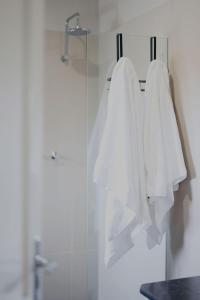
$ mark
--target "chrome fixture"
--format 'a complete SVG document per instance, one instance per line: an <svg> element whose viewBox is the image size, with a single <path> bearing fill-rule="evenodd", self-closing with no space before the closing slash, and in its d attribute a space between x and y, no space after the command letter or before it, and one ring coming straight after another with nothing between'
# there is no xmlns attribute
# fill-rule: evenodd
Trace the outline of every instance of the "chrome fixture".
<svg viewBox="0 0 200 300"><path fill-rule="evenodd" d="M69 40L69 36L85 36L90 33L90 30L85 28L82 28L80 25L80 15L78 12L74 14L73 15L66 19L65 28L65 36L64 49L64 53L61 57L61 61L63 62L67 62L69 58L68 56ZM69 27L69 23L74 19L76 19L76 23L75 27Z"/></svg>
<svg viewBox="0 0 200 300"><path fill-rule="evenodd" d="M51 274L57 267L57 263L55 262L49 262L48 259L47 259L41 255L41 242L40 238L36 237L34 241L34 256L33 263L34 283L34 291L33 289L34 295L34 300L42 300L42 281L43 271L48 272L46 273Z"/></svg>

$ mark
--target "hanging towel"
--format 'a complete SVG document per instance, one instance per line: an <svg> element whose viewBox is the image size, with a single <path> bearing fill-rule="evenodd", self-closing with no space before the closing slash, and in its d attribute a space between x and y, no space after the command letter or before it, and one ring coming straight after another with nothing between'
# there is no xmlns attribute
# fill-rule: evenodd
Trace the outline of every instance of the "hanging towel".
<svg viewBox="0 0 200 300"><path fill-rule="evenodd" d="M141 100L139 84L137 76L133 66L129 59L124 57L120 59L113 70L112 77L108 99L106 120L99 148L98 156L94 168L94 180L100 189L104 190L106 206L105 243L105 263L107 267L111 266L124 254L133 246L133 238L136 233L150 225L150 218L146 198L144 178L142 127L143 104Z"/></svg>
<svg viewBox="0 0 200 300"><path fill-rule="evenodd" d="M178 189L179 183L185 179L187 174L182 151L177 124L170 93L169 78L167 68L164 63L158 60L154 60L150 65L147 76L146 90L145 95L146 97L144 133L144 155L146 179L146 188L150 212L152 220L152 225L147 231L148 235L147 242L150 249L161 242L163 234L166 230L167 214L174 203L174 196L173 192Z"/></svg>

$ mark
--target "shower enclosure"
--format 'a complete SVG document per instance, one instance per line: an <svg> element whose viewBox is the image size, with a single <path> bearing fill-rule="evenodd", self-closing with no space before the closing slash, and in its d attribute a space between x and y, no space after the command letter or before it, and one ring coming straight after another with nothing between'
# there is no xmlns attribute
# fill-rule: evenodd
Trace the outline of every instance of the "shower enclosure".
<svg viewBox="0 0 200 300"><path fill-rule="evenodd" d="M42 256L50 261L55 263L55 268L50 272L44 272L42 287L42 300L49 300L88 299L87 284L87 208L86 185L86 156L87 146L86 142L87 126L87 104L86 81L87 66L86 53L86 37L77 26L72 35L72 30L69 23L66 37L61 31L45 31L45 66L44 99L44 124L43 175L43 192L44 198L42 212ZM64 47L65 49L65 59L60 60ZM66 38L68 44L67 48L63 46L66 44Z"/></svg>
<svg viewBox="0 0 200 300"><path fill-rule="evenodd" d="M136 241L136 246L109 270L105 268L103 259L104 247L104 199L96 199L94 186L91 177L87 169L87 149L104 86L110 87L107 78L111 76L112 69L116 62L116 32L97 34L89 33L89 29L80 28L79 14L77 13L66 20L65 31L46 30L44 37L45 44L44 67L44 94L41 113L42 117L41 125L42 129L41 148L37 151L40 162L40 169L41 203L39 208L40 214L39 218L40 222L39 237L34 237L38 230L33 230L32 242L35 246L34 259L35 264L33 289L36 300L106 300L115 299L138 300L143 298L139 295L139 285L146 281L162 280L165 276L165 239L162 244L151 251L146 249L144 235L139 236ZM138 36L123 32L123 39L124 55L129 57L133 61L140 80L145 80L150 58L150 37ZM157 38L157 54L159 58L167 62L167 40L163 38ZM159 264L154 263L159 260Z"/></svg>

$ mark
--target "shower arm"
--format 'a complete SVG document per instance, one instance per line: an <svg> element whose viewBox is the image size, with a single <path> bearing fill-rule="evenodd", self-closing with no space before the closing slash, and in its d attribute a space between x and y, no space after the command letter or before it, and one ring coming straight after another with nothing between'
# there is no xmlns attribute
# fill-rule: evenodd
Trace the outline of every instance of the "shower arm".
<svg viewBox="0 0 200 300"><path fill-rule="evenodd" d="M69 23L72 19L76 18L76 23L77 29L80 25L79 21L80 17L80 15L77 11L77 13L74 13L73 15L66 19L65 28L65 34L64 49L64 53L61 57L61 61L65 63L66 62L68 61L68 57L69 43L68 35Z"/></svg>
<svg viewBox="0 0 200 300"><path fill-rule="evenodd" d="M66 19L65 26L65 34L64 49L64 53L61 57L61 61L63 62L67 62L69 58L68 56L69 46L69 38L68 34L69 26L69 22L75 18L76 18L76 27L77 29L80 28L80 14L77 12L71 16L70 17Z"/></svg>
<svg viewBox="0 0 200 300"><path fill-rule="evenodd" d="M68 29L69 25L66 21L65 28L64 43L64 52L62 56L61 57L61 61L64 63L68 62L68 50L69 46L68 35Z"/></svg>

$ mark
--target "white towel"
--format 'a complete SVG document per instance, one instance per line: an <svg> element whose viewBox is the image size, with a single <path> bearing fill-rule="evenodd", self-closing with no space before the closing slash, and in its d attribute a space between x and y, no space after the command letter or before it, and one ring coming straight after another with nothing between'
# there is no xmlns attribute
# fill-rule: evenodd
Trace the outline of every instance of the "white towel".
<svg viewBox="0 0 200 300"><path fill-rule="evenodd" d="M150 249L161 242L163 234L166 229L166 224L167 214L174 203L174 197L173 192L178 189L178 184L186 178L187 174L184 161L178 129L170 93L169 78L167 69L164 63L158 60L154 60L150 65L147 76L146 90L145 95L146 97L144 135L144 156L146 176L147 195L149 198L149 204L153 225L147 230L148 236L148 245Z"/></svg>
<svg viewBox="0 0 200 300"><path fill-rule="evenodd" d="M106 120L99 148L99 152L94 169L94 180L100 188L105 191L106 199L106 230L105 235L106 239L105 252L105 265L111 266L124 254L133 246L133 236L142 228L147 228L150 224L150 218L146 198L144 176L142 126L143 104L141 100L138 78L131 62L126 58L121 58L116 65L112 75L112 79L108 96L108 103Z"/></svg>

